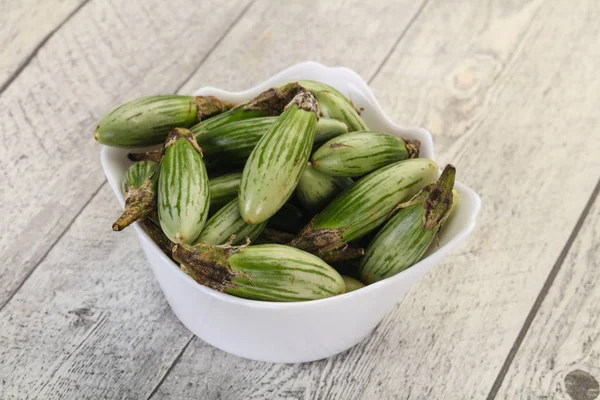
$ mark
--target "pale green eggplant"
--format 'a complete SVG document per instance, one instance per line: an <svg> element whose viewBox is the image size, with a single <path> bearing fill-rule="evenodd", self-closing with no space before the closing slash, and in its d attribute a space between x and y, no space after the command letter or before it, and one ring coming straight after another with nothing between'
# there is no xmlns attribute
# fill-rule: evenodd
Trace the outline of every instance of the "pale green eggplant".
<svg viewBox="0 0 600 400"><path fill-rule="evenodd" d="M275 214L279 210L292 194L296 187L308 160L314 139L317 120L318 104L313 95L306 91L301 91L290 103L282 114L255 147L245 165L240 186L239 204L241 215L247 223L256 224L263 222Z"/></svg>
<svg viewBox="0 0 600 400"><path fill-rule="evenodd" d="M272 126L276 121L278 117L263 117L233 122L228 124L197 135L196 139L199 145L202 149L207 167L224 166L228 166L240 164L244 164L255 147L262 137ZM324 138L338 135L343 133L347 128L344 124L338 121L324 118L317 122L315 130L315 142Z"/></svg>
<svg viewBox="0 0 600 400"><path fill-rule="evenodd" d="M124 104L112 111L101 120L96 129L94 136L99 143L110 146L119 147L133 147L148 146L163 143L171 129L178 127L187 128L205 118L222 112L232 107L231 103L223 102L213 96L195 96L159 95L137 99Z"/></svg>
<svg viewBox="0 0 600 400"><path fill-rule="evenodd" d="M347 251L348 242L358 239L372 231L384 222L389 214L398 203L408 200L416 193L427 185L435 181L438 170L437 163L428 159L418 158L401 161L387 166L375 171L359 180L350 188L340 194L303 229L292 242L291 245L317 255L329 262L340 261L340 251L346 251L345 257L359 256L363 253L358 250L354 253Z"/></svg>
<svg viewBox="0 0 600 400"><path fill-rule="evenodd" d="M363 283L356 279L345 275L341 275L345 283L346 289L346 293L348 293L359 289L365 287Z"/></svg>
<svg viewBox="0 0 600 400"><path fill-rule="evenodd" d="M240 215L237 197L219 210L209 219L200 235L194 243L202 243L216 245L220 245L228 243L234 245L244 243L248 238L251 242L258 237L266 226L267 220L259 224L250 225L245 222Z"/></svg>
<svg viewBox="0 0 600 400"><path fill-rule="evenodd" d="M122 185L123 192L125 193L125 209L123 213L116 222L112 226L113 230L120 231L124 229L135 221L142 220L147 217L156 210L156 197L158 180L160 167L156 162L148 161L143 161L134 164L127 169Z"/></svg>
<svg viewBox="0 0 600 400"><path fill-rule="evenodd" d="M367 131L359 131L341 135L328 141L312 154L311 161L316 170L328 175L343 177L355 177L362 176L382 167L401 160L418 157L420 142L405 140L389 134Z"/></svg>
<svg viewBox="0 0 600 400"><path fill-rule="evenodd" d="M206 130L198 125L190 130L195 134L198 145L202 148L205 165L210 168L235 165L244 163L253 149L264 134L275 122L276 117L257 117L250 119L243 119L228 123L225 125L215 127L210 130ZM139 153L128 153L129 159L133 161L146 160L160 160L161 154L160 150ZM224 118L222 114L214 118Z"/></svg>
<svg viewBox="0 0 600 400"><path fill-rule="evenodd" d="M225 174L209 180L210 208L214 210L220 209L224 205L237 198L242 175L242 172L234 172Z"/></svg>
<svg viewBox="0 0 600 400"><path fill-rule="evenodd" d="M266 301L287 302L314 300L333 296L344 293L346 289L344 281L338 272L316 256L287 246L274 244L233 247L228 245L220 246L200 244L195 246L177 245L173 248L173 256L180 264L182 269L199 283L216 290L249 299Z"/></svg>
<svg viewBox="0 0 600 400"><path fill-rule="evenodd" d="M455 167L448 165L437 182L427 186L409 201L398 206L399 211L391 218L376 236L368 247L360 267L360 277L364 283L369 284L392 276L410 267L420 260L435 238L451 211L453 200L453 188L455 176Z"/></svg>
<svg viewBox="0 0 600 400"><path fill-rule="evenodd" d="M270 116L277 116L281 114L286 106L302 88L301 88L296 81L283 86L269 89L263 92L256 97L227 111L205 120L190 128L193 133L197 135L203 132L209 131L234 122L254 118Z"/></svg>
<svg viewBox="0 0 600 400"><path fill-rule="evenodd" d="M322 117L317 122L314 141L315 145L321 144L322 143L333 138L348 132L348 126L343 122L335 119Z"/></svg>
<svg viewBox="0 0 600 400"><path fill-rule="evenodd" d="M254 148L263 136L276 121L278 117L259 117L232 122L208 131L200 130L195 136L198 144L202 149L205 163L208 168L223 167L245 163ZM347 132L347 126L342 122L333 119L321 118L316 125L314 143L320 143L334 137ZM151 160L159 163L162 156L160 149L141 153L131 153L127 156L133 161Z"/></svg>
<svg viewBox="0 0 600 400"><path fill-rule="evenodd" d="M310 91L318 100L320 108L320 116L339 120L343 122L347 125L350 132L354 131L369 130L353 103L337 90L330 86L319 82L307 80L297 82L303 87Z"/></svg>
<svg viewBox="0 0 600 400"><path fill-rule="evenodd" d="M334 198L341 192L347 188L353 185L352 179L344 177L334 177L323 174L317 170L309 163L300 178L296 191L296 196L304 208L310 211L319 211L327 205Z"/></svg>
<svg viewBox="0 0 600 400"><path fill-rule="evenodd" d="M209 209L209 187L207 173L202 158L201 151L196 142L192 133L188 129L177 128L172 130L165 144L165 153L162 161L158 187L158 212L160 224L163 231L172 242L191 244L200 234L205 224Z"/></svg>

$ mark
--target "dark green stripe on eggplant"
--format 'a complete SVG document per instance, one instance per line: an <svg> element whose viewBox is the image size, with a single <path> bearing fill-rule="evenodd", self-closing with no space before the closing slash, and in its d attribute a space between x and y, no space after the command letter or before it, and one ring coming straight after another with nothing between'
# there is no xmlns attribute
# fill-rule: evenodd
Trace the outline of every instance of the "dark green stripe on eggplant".
<svg viewBox="0 0 600 400"><path fill-rule="evenodd" d="M163 143L171 129L178 127L189 127L202 119L222 112L228 109L233 105L221 101L211 96L197 96L159 95L137 99L124 104L112 111L101 120L94 134L95 138L99 143L116 147L133 147L148 146Z"/></svg>
<svg viewBox="0 0 600 400"><path fill-rule="evenodd" d="M411 200L398 206L399 211L387 222L368 247L360 267L360 277L364 283L369 284L392 276L410 267L420 260L435 238L451 211L453 202L453 188L455 177L455 168L449 164L444 170L438 182L428 185Z"/></svg>
<svg viewBox="0 0 600 400"><path fill-rule="evenodd" d="M160 167L156 162L148 161L144 161L133 164L126 171L122 185L123 192L125 193L125 210L118 220L112 226L113 230L120 231L124 229L135 221L142 220L147 217L156 210L156 202L157 186Z"/></svg>
<svg viewBox="0 0 600 400"><path fill-rule="evenodd" d="M312 164L319 171L330 176L351 177L362 176L382 167L401 160L418 157L420 143L416 141L408 141L389 134L367 131L359 131L341 135L328 141L315 151L311 158Z"/></svg>

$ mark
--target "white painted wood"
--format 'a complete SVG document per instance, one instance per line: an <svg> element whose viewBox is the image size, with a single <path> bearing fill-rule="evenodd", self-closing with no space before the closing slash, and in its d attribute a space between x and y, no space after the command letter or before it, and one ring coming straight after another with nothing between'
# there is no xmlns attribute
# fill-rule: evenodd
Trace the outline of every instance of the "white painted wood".
<svg viewBox="0 0 600 400"><path fill-rule="evenodd" d="M64 0L58 1L30 0L0 0L0 87L4 86L5 82L23 65L43 40L65 20L85 0Z"/></svg>
<svg viewBox="0 0 600 400"><path fill-rule="evenodd" d="M598 13L597 3L585 1L464 3L458 8L449 2L431 2L421 12L372 84L384 107L400 121L432 128L440 160L456 162L460 178L483 194L484 205L477 234L462 248L412 290L366 342L333 359L302 365L272 365L247 361L226 354L194 339L152 398L309 399L485 398L533 302L600 175L600 138L596 135L600 82L596 78L600 57L596 43L599 29L590 16ZM188 75L242 7L195 3L180 7L152 2L95 2L85 7L50 40L0 99L0 134L8 146L0 147L3 190L0 194L0 215L12 222L1 235L0 300L10 296L103 180L91 136L95 122L109 108L130 97L172 90ZM147 398L191 337L169 310L150 274L132 232L112 233L109 226L119 211L106 185L0 313L0 392L11 398ZM409 2L363 6L346 3L337 12L325 5L294 3L285 10L261 2L254 5L182 89L182 93L207 84L233 89L245 88L288 65L311 57L328 64L348 65L368 78L373 74L420 5ZM306 35L284 34L299 25L308 29ZM525 386L515 382L514 393L523 393ZM181 35L193 38L180 44ZM591 364L579 361L580 370Z"/></svg>
<svg viewBox="0 0 600 400"><path fill-rule="evenodd" d="M258 364L227 355L194 340L158 391L155 398L188 398L192 397L240 399L265 398L334 399L485 398L488 393L536 297L577 220L600 174L600 136L591 134L597 128L600 82L596 78L598 27L585 16L599 12L594 2L461 3L460 11L450 2L433 2L424 9L372 84L384 107L400 121L432 128L439 160L457 164L459 178L483 194L483 207L478 230L469 242L413 289L367 341L337 358L299 366ZM239 36L254 37L249 30ZM258 45L246 42L248 49Z"/></svg>
<svg viewBox="0 0 600 400"><path fill-rule="evenodd" d="M232 90L246 89L289 66L304 61L316 61L329 66L346 66L359 73L365 80L370 78L391 50L415 14L418 14L424 1L367 2L342 0L310 2L296 0L286 2L286 6L275 7L271 1L259 0L229 34L182 89L183 92L191 92L206 85Z"/></svg>
<svg viewBox="0 0 600 400"><path fill-rule="evenodd" d="M598 327L600 323L600 198L597 198L586 220L532 324L511 365L497 398L518 398L525 389L530 399L553 399L592 400L600 396L600 331Z"/></svg>
<svg viewBox="0 0 600 400"><path fill-rule="evenodd" d="M152 282L144 260L131 231L116 235L109 227L120 210L105 186L0 313L0 377L0 393L8 393L16 398L143 398L149 394L192 336L175 320L158 289ZM5 207L16 223L30 224L26 252L20 252L26 244L16 247L12 262L5 264L14 268L4 273L17 283L40 257L26 264L27 257L33 259L39 239L66 214L72 218L91 193L90 189L102 181L97 160L98 148L91 139L94 124L107 109L129 97L169 90L182 75L183 65L167 65L177 55L191 57L176 47L167 59L161 51L142 53L145 57L135 68L147 67L144 83L139 81L143 74L136 69L130 82L124 72L134 60L122 49L115 49L105 64L98 57L88 62L85 57L94 57L92 50L75 47L69 54L79 54L77 67L68 71L76 75L68 77L59 74L64 53L52 54L64 48L54 43L59 40L76 39L102 49L134 45L133 41L145 39L150 33L133 35L130 43L121 44L118 38L125 35L119 31L108 35L109 28L118 26L116 15L125 20L132 18L107 6L106 11L87 14L83 10L61 32L71 35L64 38L58 33L39 54L48 63L59 64L53 72L62 80L53 87L55 95L63 86L74 90L79 97L73 100L65 97L69 111L83 114L75 125L66 111L49 122L53 125L40 136L49 153L62 157L49 167L65 168L59 179L44 170L43 161L53 160L51 156L44 157L41 145L33 144L36 157L23 158L20 171L9 171L10 183L25 194L25 184L17 179L18 174L39 174L43 186L34 191L40 202L50 197L42 213ZM30 73L28 67L14 84L26 78L19 87L29 90L29 85L45 87L50 80L50 73L37 69ZM409 14L393 19L388 17L382 29L395 31L381 45L389 50L402 30L398 22L408 23ZM8 122L22 125L23 135L32 135L24 114L12 115ZM145 12L155 15L169 13L159 4L146 4ZM16 144L0 156L16 161L20 157L11 154L31 141ZM322 34L327 34L329 27L321 20L328 15L311 14ZM69 84L72 78L87 89L93 87L100 99L89 98L77 85ZM375 59L364 60L361 68L380 63L386 54L381 50ZM337 14L340 21L354 16L354 8L350 7ZM412 2L405 2L394 11L418 9ZM175 43L181 32L169 32L168 42ZM289 64L288 59L280 59L274 69L281 69ZM285 14L282 10L280 18L273 18L270 27L278 26ZM256 71L256 81L266 78L271 73ZM96 28L95 14L103 21L103 29ZM162 15L161 19L182 20L181 16ZM94 40L89 39L95 29L104 33ZM6 246L14 246L15 241L6 234ZM10 280L0 284L8 295ZM149 28L159 29L155 35L168 35L149 22ZM297 48L311 49L312 42L306 42ZM96 64L112 67L109 74ZM243 76L245 65L234 65ZM361 53L367 52L369 43L363 42ZM196 82L195 86L220 83ZM12 93L15 97L20 92L11 86ZM343 53L336 63L344 64ZM185 68L194 64L186 58ZM48 221L39 220L39 215L45 215ZM231 9L221 13L235 15ZM314 5L304 4L307 11ZM26 200L22 206L32 207ZM261 3L259 11L268 6ZM55 230L67 225L67 220ZM44 117L52 118L50 111ZM69 130L60 130L64 124Z"/></svg>
<svg viewBox="0 0 600 400"><path fill-rule="evenodd" d="M104 180L99 163L99 146L93 141L93 131L100 118L112 108L127 100L149 94L172 93L194 70L247 4L246 0L223 3L218 1L200 2L182 0L178 2L93 2L88 4L52 37L20 75L0 96L0 134L3 144L0 148L0 171L3 189L0 193L0 213L4 222L0 238L0 306L5 303L52 246ZM211 18L204 18L210 12Z"/></svg>
<svg viewBox="0 0 600 400"><path fill-rule="evenodd" d="M119 214L117 203L108 184L104 184L99 193L69 229L58 244L19 291L0 313L0 391L2 399L117 399L137 399L146 397L166 372L173 359L188 340L189 334L171 312L147 265L133 231L111 232L111 223Z"/></svg>

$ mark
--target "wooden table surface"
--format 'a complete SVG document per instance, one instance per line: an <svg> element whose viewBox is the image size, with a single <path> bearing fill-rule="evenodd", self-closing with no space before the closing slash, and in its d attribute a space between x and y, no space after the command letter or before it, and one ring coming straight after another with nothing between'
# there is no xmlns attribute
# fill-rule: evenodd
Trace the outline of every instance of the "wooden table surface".
<svg viewBox="0 0 600 400"><path fill-rule="evenodd" d="M589 400L598 398L600 374L600 197L600 2L592 0L464 1L421 0L371 1L235 1L0 0L0 216L0 399L560 399ZM482 195L483 207L475 234L407 294L366 341L338 356L311 364L287 365L253 362L224 353L195 338L173 315L148 267L132 229L116 235L110 228L121 209L107 184L99 162L99 145L91 138L97 122L109 109L138 96L162 93L189 93L206 84L231 90L247 89L286 67L304 60L351 67L367 80L387 113L397 121L428 128L433 134L439 163L454 162L461 180Z"/></svg>

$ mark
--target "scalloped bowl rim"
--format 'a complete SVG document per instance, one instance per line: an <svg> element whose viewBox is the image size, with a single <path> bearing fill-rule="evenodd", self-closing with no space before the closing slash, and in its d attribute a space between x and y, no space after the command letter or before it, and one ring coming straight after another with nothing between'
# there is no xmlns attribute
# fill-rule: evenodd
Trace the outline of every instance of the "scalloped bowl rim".
<svg viewBox="0 0 600 400"><path fill-rule="evenodd" d="M322 299L296 302L273 302L245 299L217 291L197 283L177 266L173 261L164 254L142 228L136 222L133 225L139 239L154 247L162 259L166 263L173 269L173 273L177 274L189 284L193 285L196 289L219 300L249 307L262 309L285 308L293 309L316 306L327 303L343 302L351 297L367 295L377 291L384 286L394 285L412 270L417 268L435 254L443 257L470 235L474 228L481 205L480 197L470 188L456 181L455 187L463 198L469 197L472 204L469 221L465 228L434 252L407 269L393 276L348 293ZM288 75L302 74L308 70L319 71L328 70L345 74L354 78L353 84L357 84L360 90L365 94L378 118L393 126L398 130L408 130L420 132L430 141L421 144L425 147L429 146L430 151L429 158L435 159L433 155L433 143L430 132L422 128L405 126L393 121L385 114L368 86L360 76L353 71L345 67L327 67L315 62L303 62L290 67L282 71L263 82L245 91L233 92L211 87L204 87L195 92L195 95L214 95L227 99L235 97L252 97L255 93L260 92L281 83L290 81ZM108 180L119 202L124 206L124 198L120 188L120 179L114 175L111 151L124 151L102 145L101 156L101 162Z"/></svg>

